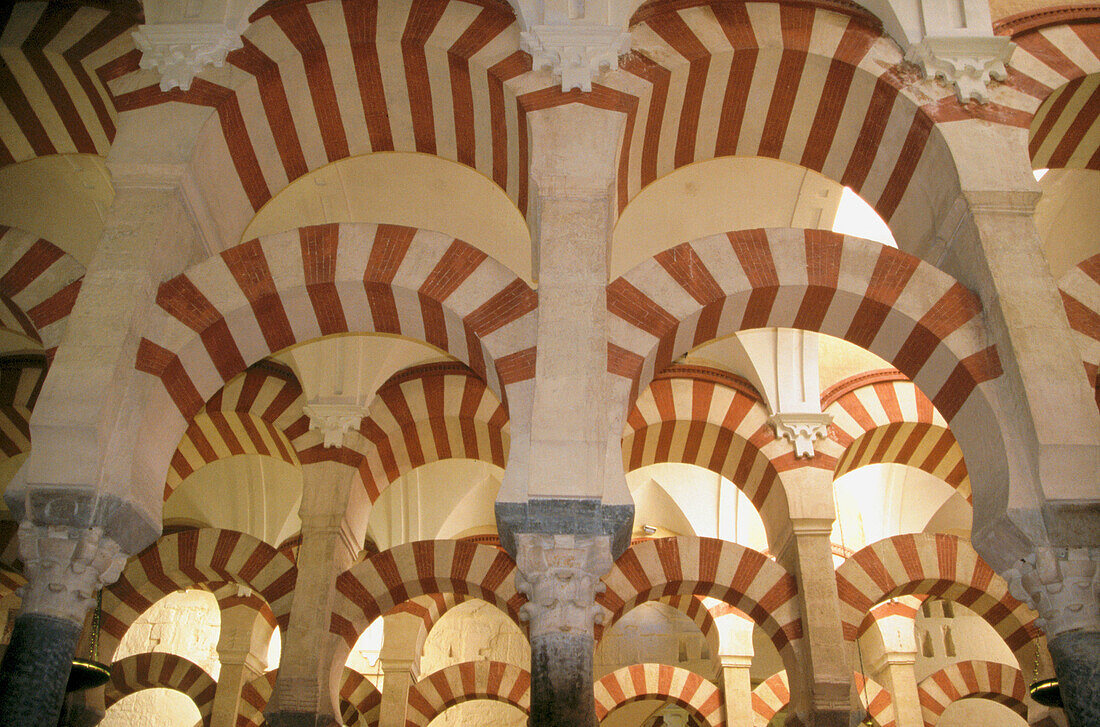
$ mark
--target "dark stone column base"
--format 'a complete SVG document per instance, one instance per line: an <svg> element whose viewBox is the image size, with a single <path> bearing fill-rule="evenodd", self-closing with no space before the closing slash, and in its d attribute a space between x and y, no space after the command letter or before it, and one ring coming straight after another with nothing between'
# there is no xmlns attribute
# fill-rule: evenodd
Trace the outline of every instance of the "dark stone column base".
<svg viewBox="0 0 1100 727"><path fill-rule="evenodd" d="M52 727L57 724L61 711L73 656L81 631L81 626L64 619L32 613L20 615L16 618L10 644L0 664L0 714L6 727Z"/></svg>
<svg viewBox="0 0 1100 727"><path fill-rule="evenodd" d="M267 724L271 727L341 727L340 723L336 721L330 716L317 714L309 712L282 711L265 715Z"/></svg>
<svg viewBox="0 0 1100 727"><path fill-rule="evenodd" d="M1048 643L1058 681L1064 708L1070 727L1094 727L1100 724L1100 632L1069 631L1058 635Z"/></svg>
<svg viewBox="0 0 1100 727"><path fill-rule="evenodd" d="M529 723L530 727L597 727L592 672L594 641L593 636L566 633L554 634L538 635L532 639L531 712Z"/></svg>

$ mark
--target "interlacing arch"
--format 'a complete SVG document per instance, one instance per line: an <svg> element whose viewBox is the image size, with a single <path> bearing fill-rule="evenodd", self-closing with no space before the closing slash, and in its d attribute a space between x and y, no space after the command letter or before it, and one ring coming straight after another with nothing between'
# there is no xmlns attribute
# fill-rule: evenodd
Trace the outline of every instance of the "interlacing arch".
<svg viewBox="0 0 1100 727"><path fill-rule="evenodd" d="M186 478L205 465L233 455L254 454L270 456L295 466L301 464L289 435L309 429L308 419L301 410L305 402L300 384L290 370L270 360L265 360L248 368L242 376L236 377L216 393L190 423L172 458L164 489L165 502Z"/></svg>
<svg viewBox="0 0 1100 727"><path fill-rule="evenodd" d="M514 581L515 562L505 553L496 547L458 541L434 540L403 544L371 556L342 573L336 580L336 596L329 630L340 637L346 650L350 650L362 632L378 617L412 598L431 593L450 593L482 599L500 610L519 625L518 610L525 598L516 591Z"/></svg>
<svg viewBox="0 0 1100 727"><path fill-rule="evenodd" d="M643 663L624 667L604 676L595 682L596 716L601 721L610 713L624 704L649 699L664 699L691 712L701 724L710 727L726 727L723 695L716 686L698 674L682 668L657 663Z"/></svg>
<svg viewBox="0 0 1100 727"><path fill-rule="evenodd" d="M101 628L101 648L104 654L113 655L129 627L146 611L164 597L179 590L233 583L245 586L264 599L280 624L286 627L297 573L297 567L288 557L257 538L235 531L212 528L186 530L164 536L129 561L116 582L104 589Z"/></svg>
<svg viewBox="0 0 1100 727"><path fill-rule="evenodd" d="M822 395L823 410L833 416L828 436L845 448L834 469L834 477L839 477L857 468L871 464L892 463L914 467L946 481L970 502L971 487L961 450L943 418L924 394L902 374L895 370L884 370L854 376L835 385Z"/></svg>
<svg viewBox="0 0 1100 727"><path fill-rule="evenodd" d="M190 697L198 709L205 727L210 724L217 684L213 677L202 668L185 657L165 652L135 654L113 662L111 666L111 677L106 687L105 704L108 709L116 702L129 695L145 689L162 688L176 690Z"/></svg>
<svg viewBox="0 0 1100 727"><path fill-rule="evenodd" d="M796 668L795 648L802 635L802 621L798 610L796 581L787 571L763 554L735 543L709 538L681 536L641 542L626 550L603 579L607 589L595 599L607 611L604 622L607 629L632 608L644 602L674 595L696 595L713 597L741 611L761 627L776 647L788 669Z"/></svg>
<svg viewBox="0 0 1100 727"><path fill-rule="evenodd" d="M977 297L945 273L912 256L879 243L826 231L784 228L747 230L706 237L659 253L612 282L608 287L609 331L609 371L625 378L633 392L644 389L655 376L689 349L740 330L764 327L791 327L840 337L889 361L919 387L948 422L964 453L972 480L995 484L983 494L989 507L1004 507L1003 492L991 488L1008 480L1002 439L990 423L996 421L987 392L1002 372L997 350L990 344Z"/></svg>
<svg viewBox="0 0 1100 727"><path fill-rule="evenodd" d="M433 719L450 707L473 700L487 699L512 705L526 714L530 712L530 673L516 665L499 661L480 660L459 663L448 666L424 677L409 687L404 727L427 727Z"/></svg>
<svg viewBox="0 0 1100 727"><path fill-rule="evenodd" d="M361 440L352 446L362 450L359 473L369 499L373 504L389 485L412 470L427 463L450 458L477 459L505 467L508 442L508 411L485 383L462 364L452 362L427 364L398 372L379 388L359 429ZM321 444L301 452L304 461L326 456Z"/></svg>
<svg viewBox="0 0 1100 727"><path fill-rule="evenodd" d="M391 225L331 224L303 228L242 243L200 263L160 286L156 306L138 351L136 369L160 378L161 387L150 397L144 439L139 450L152 460L141 471L168 471L162 440L178 442L187 422L201 411L209 397L256 361L296 343L343 332L372 332L404 335L437 346L469 366L502 401L505 386L533 377L536 293L520 279L471 245L442 234Z"/></svg>
<svg viewBox="0 0 1100 727"><path fill-rule="evenodd" d="M61 339L81 285L86 270L81 263L52 243L29 232L17 228L0 225L0 329L9 330L41 343L48 357L52 356Z"/></svg>
<svg viewBox="0 0 1100 727"><path fill-rule="evenodd" d="M724 476L741 489L760 513L769 534L777 533L788 516L788 502L778 472L795 465L790 445L777 440L767 421L769 413L750 386L723 372L696 366L673 366L656 377L635 401L627 417L622 446L626 472L654 463L675 462L697 465Z"/></svg>
<svg viewBox="0 0 1100 727"><path fill-rule="evenodd" d="M789 705L791 695L786 671L780 671L763 681L753 689L751 696L753 715L753 727L767 727L776 714ZM857 693L859 701L867 711L867 715L877 727L897 727L896 714L889 691L872 679L858 672L853 672L852 688Z"/></svg>
<svg viewBox="0 0 1100 727"><path fill-rule="evenodd" d="M15 5L12 14L20 18L20 22L9 22L4 34L4 62L0 63L0 103L14 125L5 124L5 132L0 141L0 166L53 154L78 153L106 155L114 138L116 109L105 87L92 80L108 62L133 50L134 44L129 31L140 19L141 8L138 2L112 2L110 11L84 4L54 4L22 2ZM20 62L8 62L12 57L18 57Z"/></svg>
<svg viewBox="0 0 1100 727"><path fill-rule="evenodd" d="M1027 690L1021 670L1012 666L996 662L972 660L953 663L926 677L917 687L925 727L935 727L943 713L954 701L967 698L984 698L1003 704L1026 720L1028 715L1027 702Z"/></svg>
<svg viewBox="0 0 1100 727"><path fill-rule="evenodd" d="M1083 261L1066 272L1059 281L1058 285L1073 335L1081 354L1082 362L1091 387L1096 391L1097 406L1100 406L1100 382L1097 374L1100 363L1100 253Z"/></svg>
<svg viewBox="0 0 1100 727"><path fill-rule="evenodd" d="M843 634L847 640L855 640L871 622L868 615L873 606L889 598L902 595L925 595L955 602L970 609L992 626L1012 650L1020 664L1032 664L1041 634L1036 624L1034 612L1009 594L1007 584L978 555L968 541L947 534L903 534L881 540L858 551L839 566L836 573Z"/></svg>

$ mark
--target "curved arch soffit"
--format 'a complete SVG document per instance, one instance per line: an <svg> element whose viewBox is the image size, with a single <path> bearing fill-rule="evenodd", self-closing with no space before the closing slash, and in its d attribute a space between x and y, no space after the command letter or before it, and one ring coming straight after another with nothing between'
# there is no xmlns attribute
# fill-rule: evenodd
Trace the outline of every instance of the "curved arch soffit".
<svg viewBox="0 0 1100 727"><path fill-rule="evenodd" d="M478 660L455 664L423 677L410 687L407 702L406 723L407 727L427 727L437 716L450 707L473 700L486 699L500 702L514 706L525 714L530 713L530 674L519 666L497 661Z"/></svg>
<svg viewBox="0 0 1100 727"><path fill-rule="evenodd" d="M108 708L121 699L144 689L157 688L172 689L188 696L199 710L203 725L209 724L213 708L213 702L217 684L213 677L200 667L184 657L172 653L154 652L133 655L111 663L111 677L105 693L105 704Z"/></svg>
<svg viewBox="0 0 1100 727"><path fill-rule="evenodd" d="M699 675L682 668L661 664L646 663L632 665L618 669L596 681L595 690L597 719L601 721L619 706L644 699L663 698L689 711L706 727L724 727L724 701L718 688Z"/></svg>
<svg viewBox="0 0 1100 727"><path fill-rule="evenodd" d="M926 677L917 686L925 727L934 727L945 710L959 699L980 698L990 699L1006 706L1026 721L1028 717L1027 688L1021 670L1009 665L989 661L971 660L951 664Z"/></svg>

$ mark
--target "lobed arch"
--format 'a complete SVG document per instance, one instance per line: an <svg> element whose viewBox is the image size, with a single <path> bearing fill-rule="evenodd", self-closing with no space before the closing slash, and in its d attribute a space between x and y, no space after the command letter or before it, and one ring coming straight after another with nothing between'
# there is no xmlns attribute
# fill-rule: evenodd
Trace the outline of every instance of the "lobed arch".
<svg viewBox="0 0 1100 727"><path fill-rule="evenodd" d="M426 727L440 714L450 707L473 700L486 699L510 704L526 714L530 714L530 673L516 665L497 661L484 660L463 662L446 667L424 677L409 687L404 727Z"/></svg>
<svg viewBox="0 0 1100 727"><path fill-rule="evenodd" d="M93 79L112 60L133 50L134 44L129 32L140 20L141 10L137 2L113 3L110 11L87 3L61 5L19 2L10 11L20 22L7 24L21 29L23 33L5 32L5 57L18 57L20 62L4 62L0 77L0 103L14 123L0 138L0 167L51 154L82 153L106 156L115 135L117 112L109 91Z"/></svg>
<svg viewBox="0 0 1100 727"><path fill-rule="evenodd" d="M599 722L621 705L652 698L663 698L691 712L705 727L726 727L723 695L717 687L699 675L685 669L664 664L646 663L626 666L604 676L595 682L596 716Z"/></svg>
<svg viewBox="0 0 1100 727"><path fill-rule="evenodd" d="M992 626L1012 650L1020 664L1033 663L1041 634L1032 611L1009 594L1007 583L987 565L968 542L955 536L942 534L903 534L881 540L858 551L839 565L836 575L844 638L853 642L870 624L872 619L867 618L873 607L886 599L903 595L924 595L954 601L970 609Z"/></svg>
<svg viewBox="0 0 1100 727"><path fill-rule="evenodd" d="M961 107L948 87L920 80L903 69L903 50L884 34L875 19L849 9L789 3L728 3L719 1L657 4L637 17L632 29L636 52L621 63L624 79L607 83L635 95L638 109L629 117L619 165L618 194L620 211L652 182L687 164L723 156L756 156L774 158L816 171L856 191L889 223L901 247L915 251L933 237L937 223L954 202L959 189L954 161L937 123L974 116L1025 126L1027 121L1012 108L994 104L974 110Z"/></svg>
<svg viewBox="0 0 1100 727"><path fill-rule="evenodd" d="M197 414L211 395L255 362L283 348L321 336L354 331L400 334L427 341L466 363L502 401L506 386L533 377L535 291L469 244L437 233L385 225L331 225L304 228L243 243L199 264L160 286L154 311L138 351L136 368L161 380L148 399L139 451L144 459L136 463L138 480L166 471L171 454L163 444L178 442L187 421Z"/></svg>
<svg viewBox="0 0 1100 727"><path fill-rule="evenodd" d="M1002 704L1015 712L1024 720L1028 719L1027 688L1021 671L1009 665L988 661L969 660L951 664L931 674L918 684L918 695L925 727L934 727L948 706L959 699L974 698L987 698Z"/></svg>
<svg viewBox="0 0 1100 727"><path fill-rule="evenodd" d="M204 669L187 659L172 653L154 652L133 655L111 663L111 675L105 690L105 705L109 709L116 701L142 690L152 688L164 688L176 690L190 697L200 712L203 727L209 727L211 720L217 683Z"/></svg>
<svg viewBox="0 0 1100 727"><path fill-rule="evenodd" d="M834 474L835 479L859 467L873 464L892 463L915 467L943 480L971 501L971 486L962 453L946 422L926 396L901 373L892 369L855 376L839 383L822 395L823 411L832 415L829 435L844 448L844 454L838 459Z"/></svg>
<svg viewBox="0 0 1100 727"><path fill-rule="evenodd" d="M508 410L481 379L461 363L447 362L420 365L397 373L379 388L359 428L360 440L353 446L360 451L358 469L362 484L371 503L375 503L388 486L417 467L443 459L458 458L482 460L503 468L506 462L508 442ZM317 444L301 452L305 462L325 454L321 445Z"/></svg>
<svg viewBox="0 0 1100 727"><path fill-rule="evenodd" d="M101 646L104 653L113 656L126 632L138 617L165 596L182 589L231 583L248 587L266 602L279 624L286 628L298 568L291 559L262 541L235 531L206 528L189 529L163 536L128 562L117 580L103 590L103 608L101 624Z"/></svg>
<svg viewBox="0 0 1100 727"><path fill-rule="evenodd" d="M27 231L14 227L0 225L0 304L0 329L25 337L42 346L48 358L52 358L65 330L68 317L75 303L85 272L85 266L53 243Z"/></svg>
<svg viewBox="0 0 1100 727"><path fill-rule="evenodd" d="M670 596L709 596L736 608L762 628L777 649L788 670L797 669L796 651L803 634L802 620L797 601L797 585L795 579L783 568L763 554L740 545L715 539L681 536L640 542L626 550L603 579L607 589L596 597L596 602L605 610L604 629L608 629L630 609L644 602Z"/></svg>
<svg viewBox="0 0 1100 727"><path fill-rule="evenodd" d="M975 494L976 509L992 519L1007 506L1008 472L1001 432L989 425L997 420L992 405L1002 371L996 347L990 345L979 299L950 276L906 253L876 243L826 231L787 229L736 231L683 244L659 254L611 283L608 288L609 330L609 370L631 389L630 398L680 355L701 344L743 329L771 326L789 327L829 334L861 346L892 363L925 393L950 426L964 454L971 479L983 484Z"/></svg>
<svg viewBox="0 0 1100 727"><path fill-rule="evenodd" d="M786 671L780 671L760 683L751 693L753 716L753 727L768 727L775 715L789 705L791 694ZM877 727L896 727L897 719L890 692L872 679L858 672L853 672L852 686L854 695L867 711L867 715Z"/></svg>
<svg viewBox="0 0 1100 727"><path fill-rule="evenodd" d="M1083 261L1065 273L1057 284L1075 341L1080 351L1084 369L1091 386L1096 392L1097 404L1100 408L1100 383L1097 373L1100 362L1100 253Z"/></svg>

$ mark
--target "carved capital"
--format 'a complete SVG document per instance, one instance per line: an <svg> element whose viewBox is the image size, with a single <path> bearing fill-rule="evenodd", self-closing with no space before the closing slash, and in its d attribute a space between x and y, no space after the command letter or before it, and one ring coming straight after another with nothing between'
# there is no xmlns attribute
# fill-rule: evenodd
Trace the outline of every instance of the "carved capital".
<svg viewBox="0 0 1100 727"><path fill-rule="evenodd" d="M812 458L815 454L813 442L817 440L822 440L826 438L828 433L828 426L832 420L832 415L820 412L781 412L773 415L769 418L769 422L775 431L777 438L785 438L793 444L796 458Z"/></svg>
<svg viewBox="0 0 1100 727"><path fill-rule="evenodd" d="M1021 561L1006 573L1012 595L1028 604L1039 613L1038 625L1043 628L1049 639L1071 630L1100 631L1100 548L1043 548Z"/></svg>
<svg viewBox="0 0 1100 727"><path fill-rule="evenodd" d="M562 91L577 89L587 92L592 91L592 83L603 70L616 70L620 56L630 51L631 37L629 33L607 25L561 23L555 24L535 25L528 31L521 33L521 48L532 56L534 69L547 69L561 79Z"/></svg>
<svg viewBox="0 0 1100 727"><path fill-rule="evenodd" d="M987 88L992 80L1004 80L1008 77L1005 65L1009 60L1016 46L1007 37L993 36L954 36L950 37L927 37L911 46L906 54L906 60L918 65L927 79L938 77L953 85L960 102L965 103L973 100L983 104L988 101Z"/></svg>
<svg viewBox="0 0 1100 727"><path fill-rule="evenodd" d="M603 608L595 603L595 596L606 588L600 578L612 568L611 537L605 536L548 535L522 533L516 535L517 551L516 588L530 599L520 609L520 619L529 623L529 634L531 638L541 635L559 633L592 635L594 624L603 622Z"/></svg>
<svg viewBox="0 0 1100 727"><path fill-rule="evenodd" d="M22 612L46 615L82 624L87 611L94 603L97 591L116 580L124 567L127 556L113 539L103 535L102 528L79 529L60 526L43 526L24 520L20 525L18 533L20 555L23 561L27 583L22 592Z"/></svg>
<svg viewBox="0 0 1100 727"><path fill-rule="evenodd" d="M208 65L223 66L228 52L243 47L240 30L232 29L221 23L168 23L142 25L133 34L135 45L143 53L139 64L142 69L155 69L161 74L160 89L165 92L175 88L187 91L196 75Z"/></svg>
<svg viewBox="0 0 1100 727"><path fill-rule="evenodd" d="M318 430L322 433L324 448L333 448L343 446L345 437L351 430L357 430L366 412L364 408L355 404L335 403L337 404L311 403L302 408L304 413L310 418L310 430Z"/></svg>

